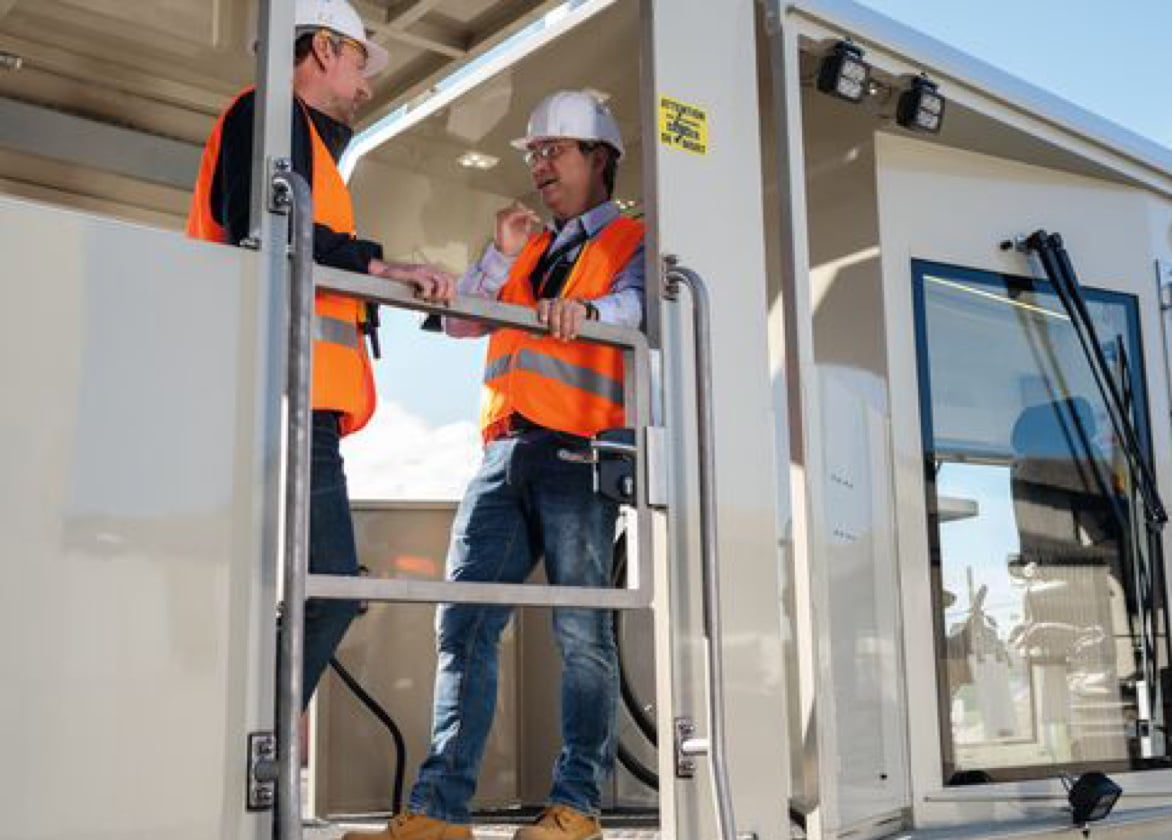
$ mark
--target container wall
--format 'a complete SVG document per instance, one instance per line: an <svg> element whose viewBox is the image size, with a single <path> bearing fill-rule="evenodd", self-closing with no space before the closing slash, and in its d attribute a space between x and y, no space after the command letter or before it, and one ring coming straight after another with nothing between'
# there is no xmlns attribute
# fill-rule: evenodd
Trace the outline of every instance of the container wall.
<svg viewBox="0 0 1172 840"><path fill-rule="evenodd" d="M268 819L245 814L245 733L271 727L274 616L272 575L261 556L264 394L263 295L253 254L195 242L170 234L14 200L0 200L0 253L5 254L6 302L0 310L0 449L0 566L7 581L0 588L4 684L0 697L2 838L256 838L265 832Z"/></svg>

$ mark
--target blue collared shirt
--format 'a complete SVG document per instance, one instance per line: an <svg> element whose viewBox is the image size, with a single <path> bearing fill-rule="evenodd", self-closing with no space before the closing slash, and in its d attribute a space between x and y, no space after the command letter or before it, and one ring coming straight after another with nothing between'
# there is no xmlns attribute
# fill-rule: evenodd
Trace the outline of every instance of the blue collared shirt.
<svg viewBox="0 0 1172 840"><path fill-rule="evenodd" d="M632 257L615 276L609 294L591 301L597 309L600 322L638 329L643 321L644 291L644 245L641 240ZM491 241L481 258L466 271L457 284L458 294L496 299L507 280L515 258L503 255ZM621 214L617 205L609 200L568 221L558 230L552 225L546 226L554 235L551 251L584 235L591 239ZM476 337L491 333L492 327L480 323L444 317L445 332L454 337ZM577 259L582 245L566 254L572 260Z"/></svg>

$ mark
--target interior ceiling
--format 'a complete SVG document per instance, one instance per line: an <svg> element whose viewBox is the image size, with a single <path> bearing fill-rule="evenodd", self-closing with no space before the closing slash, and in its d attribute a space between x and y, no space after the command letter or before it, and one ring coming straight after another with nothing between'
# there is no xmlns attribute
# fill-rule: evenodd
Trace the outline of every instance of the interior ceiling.
<svg viewBox="0 0 1172 840"><path fill-rule="evenodd" d="M0 51L20 57L20 70L0 70L1 96L196 144L203 143L215 117L232 95L253 80L255 59L249 48L255 30L256 0L0 0ZM557 0L353 0L374 39L388 48L392 63L374 82L375 95L361 116L367 121L414 96L463 63L480 54L557 4Z"/></svg>
<svg viewBox="0 0 1172 840"><path fill-rule="evenodd" d="M546 45L384 145L371 155L375 160L433 177L456 180L476 189L517 198L535 205L537 201L527 170L510 141L524 134L529 112L546 94L562 89L593 89L603 95L619 123L627 153L620 167L616 197L635 200L641 196L640 49L639 3L620 2L575 27L569 34ZM471 150L499 158L499 163L489 171L462 168L457 158ZM363 176L361 163L354 173L357 180Z"/></svg>

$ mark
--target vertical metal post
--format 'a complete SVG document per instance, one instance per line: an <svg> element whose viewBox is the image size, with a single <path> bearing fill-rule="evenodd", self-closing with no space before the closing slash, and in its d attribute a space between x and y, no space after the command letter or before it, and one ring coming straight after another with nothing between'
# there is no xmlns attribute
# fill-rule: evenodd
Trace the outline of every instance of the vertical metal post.
<svg viewBox="0 0 1172 840"><path fill-rule="evenodd" d="M259 386L266 396L261 434L264 441L264 514L263 560L284 581L286 613L278 654L280 684L276 686L276 729L278 737L278 778L276 837L285 840L300 839L300 769L298 737L301 654L287 649L301 632L304 596L291 597L287 575L279 572L278 554L283 543L288 552L290 537L281 533L282 513L286 528L296 519L288 508L289 487L281 484L285 456L282 445L284 396L290 383L286 364L289 341L289 196L298 192L287 177L282 184L284 201L278 201L274 176L279 161L289 162L291 146L292 66L294 31L294 4L288 0L259 0L258 9L256 78L249 235L252 245L261 249L259 276L266 330L257 340L268 363ZM299 687L291 707L283 697L291 680Z"/></svg>
<svg viewBox="0 0 1172 840"><path fill-rule="evenodd" d="M304 626L309 540L309 506L310 502L312 325L314 302L312 196L307 182L299 175L285 168L273 177L274 195L280 203L291 202L293 213L292 279L289 298L290 320L287 390L287 457L285 539L283 571L283 607L278 670L280 677L277 693L278 784L277 805L277 840L298 840L301 836L300 761L299 725L304 664Z"/></svg>
<svg viewBox="0 0 1172 840"><path fill-rule="evenodd" d="M253 150L253 169L251 186L250 237L265 249L272 243L280 243L282 262L284 258L284 245L288 240L287 218L273 200L273 175L276 170L275 161L289 159L291 154L292 97L294 26L293 3L288 0L260 0L259 9Z"/></svg>
<svg viewBox="0 0 1172 840"><path fill-rule="evenodd" d="M1154 631L1149 621L1149 605L1154 609L1154 593L1147 584L1150 578L1152 558L1145 553L1151 545L1145 538L1148 531L1148 522L1138 498L1138 490L1133 470L1125 470L1124 477L1127 503L1130 555L1136 596L1135 600L1140 633L1140 652L1142 680L1136 680L1136 724L1141 758L1154 758L1150 694L1155 683L1151 660ZM1115 374L1121 387L1124 412L1134 421L1133 393L1124 339L1121 334L1116 337L1117 367Z"/></svg>
<svg viewBox="0 0 1172 840"><path fill-rule="evenodd" d="M666 278L668 299L675 299L680 284L689 287L693 305L696 392L699 448L700 526L703 587L703 622L705 635L708 679L708 742L693 751L707 751L711 762L715 801L721 840L737 840L727 761L724 714L723 645L721 614L715 483L715 442L710 327L710 302L705 284L695 272L677 265L669 257Z"/></svg>

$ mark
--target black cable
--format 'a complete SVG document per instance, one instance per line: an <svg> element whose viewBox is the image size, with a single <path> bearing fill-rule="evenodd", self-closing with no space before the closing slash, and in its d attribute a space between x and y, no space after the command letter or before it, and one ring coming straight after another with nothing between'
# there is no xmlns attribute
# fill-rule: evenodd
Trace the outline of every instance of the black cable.
<svg viewBox="0 0 1172 840"><path fill-rule="evenodd" d="M630 752L620 739L617 748L617 758L620 764L640 782L649 788L658 792L659 788L659 778L657 773L649 768Z"/></svg>
<svg viewBox="0 0 1172 840"><path fill-rule="evenodd" d="M654 746L658 747L657 729L655 723L645 710L634 692L624 658L621 632L622 610L614 610L612 622L620 677L620 689L623 702L632 720L643 736ZM625 586L628 553L627 548L627 537L625 531L615 543L613 555L613 567L612 582L615 587Z"/></svg>
<svg viewBox="0 0 1172 840"><path fill-rule="evenodd" d="M658 741L655 724L643 708L633 690L623 654L621 630L621 609L612 612L612 624L620 682L620 692L624 706L635 725L653 747L657 749ZM637 780L654 791L659 791L659 778L656 772L644 764L619 740L616 756L618 761ZM627 536L624 531L616 542L613 550L612 583L615 587L625 586L627 563Z"/></svg>
<svg viewBox="0 0 1172 840"><path fill-rule="evenodd" d="M392 813L402 813L402 804L406 759L406 745L402 732L388 713L362 686L358 681L335 657L329 663L342 681L362 704L379 720L390 733L395 743L396 757L392 804Z"/></svg>

